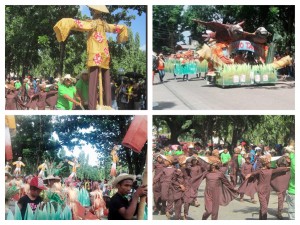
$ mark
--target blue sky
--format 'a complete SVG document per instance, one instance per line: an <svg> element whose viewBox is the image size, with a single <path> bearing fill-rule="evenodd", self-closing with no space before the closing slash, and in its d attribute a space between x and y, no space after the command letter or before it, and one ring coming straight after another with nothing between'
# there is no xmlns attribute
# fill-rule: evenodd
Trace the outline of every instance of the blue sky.
<svg viewBox="0 0 300 225"><path fill-rule="evenodd" d="M139 33L140 39L140 49L142 50L146 50L146 31L147 27L146 22L146 15L144 12L140 17L135 10L128 10L129 15L135 15L136 17L136 19L132 21L131 25L130 29L131 28L134 38L136 33ZM90 17L90 11L88 7L84 5L83 4L80 8L83 15L86 15ZM106 35L109 37L111 35L113 36L113 34L108 34ZM120 24L122 24L122 21L120 21Z"/></svg>

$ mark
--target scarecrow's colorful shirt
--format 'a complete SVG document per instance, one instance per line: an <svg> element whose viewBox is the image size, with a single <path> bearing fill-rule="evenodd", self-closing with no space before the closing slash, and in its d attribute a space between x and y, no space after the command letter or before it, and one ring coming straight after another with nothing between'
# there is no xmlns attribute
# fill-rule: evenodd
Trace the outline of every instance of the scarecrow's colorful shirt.
<svg viewBox="0 0 300 225"><path fill-rule="evenodd" d="M110 55L108 45L108 41L106 37L106 32L111 33L117 33L117 42L120 43L128 41L128 34L127 27L124 25L108 24L104 21L98 19L96 20L81 21L76 19L68 18L64 18L57 22L57 23L53 28L56 34L57 39L60 43L66 40L71 30L83 32L88 32L87 47L87 53L88 57L87 62L87 67L98 66L102 68L109 69Z"/></svg>

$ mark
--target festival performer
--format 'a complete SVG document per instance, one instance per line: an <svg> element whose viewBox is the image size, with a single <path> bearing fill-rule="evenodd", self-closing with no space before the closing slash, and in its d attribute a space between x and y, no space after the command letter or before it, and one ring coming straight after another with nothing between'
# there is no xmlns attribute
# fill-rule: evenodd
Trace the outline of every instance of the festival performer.
<svg viewBox="0 0 300 225"><path fill-rule="evenodd" d="M89 91L89 72L87 70L83 70L81 73L80 78L77 82L76 85L77 94L79 95L83 105L84 109L88 109Z"/></svg>
<svg viewBox="0 0 300 225"><path fill-rule="evenodd" d="M5 97L6 101L5 104L5 109L8 110L17 110L18 94L19 92L14 88L16 87L14 87L9 84L8 84L5 89Z"/></svg>
<svg viewBox="0 0 300 225"><path fill-rule="evenodd" d="M245 157L246 162L242 165L241 170L241 175L245 181L245 177L249 174L254 171L253 168L252 164L250 162L251 158L250 154L247 154ZM252 204L253 203L257 203L254 198L254 194L256 191L255 192L255 187L253 184L253 188L247 188L249 192L246 194L250 196ZM240 194L240 201L243 202L244 200L244 192L246 187L242 185L241 185L238 190ZM250 184L249 182L248 184Z"/></svg>
<svg viewBox="0 0 300 225"><path fill-rule="evenodd" d="M39 85L40 91L34 95L30 97L30 101L34 99L37 99L36 105L38 108L38 110L45 110L46 106L47 105L46 100L48 96L57 94L57 91L55 90L46 92L46 84L44 83Z"/></svg>
<svg viewBox="0 0 300 225"><path fill-rule="evenodd" d="M66 204L71 208L72 212L72 217L73 219L77 219L77 206L76 204L78 200L78 191L75 187L74 182L73 184L72 179L67 179L65 185L66 185L65 190L67 198Z"/></svg>
<svg viewBox="0 0 300 225"><path fill-rule="evenodd" d="M129 220L133 219L133 217L136 211L139 199L139 198L147 195L147 186L143 185L137 188L136 192L133 195L131 202L125 197L131 192L131 191L134 179L133 175L126 174L124 173L115 178L112 184L114 188L118 188L118 192L111 198L109 209L108 220Z"/></svg>
<svg viewBox="0 0 300 225"><path fill-rule="evenodd" d="M38 167L39 172L38 177L44 178L45 176L45 170L48 170L47 166L47 162L45 159L44 163L40 164Z"/></svg>
<svg viewBox="0 0 300 225"><path fill-rule="evenodd" d="M275 174L275 177L274 174L271 181L271 185L272 189L276 191L278 198L278 210L276 215L278 219L282 220L283 218L282 214L283 210L283 208L284 200L286 196L286 192L288 188L290 177L290 171L286 171L288 172L283 172ZM285 153L282 157L277 160L276 163L278 167L290 167L290 158L289 153Z"/></svg>
<svg viewBox="0 0 300 225"><path fill-rule="evenodd" d="M33 177L32 175L29 175L25 177L24 180L24 184L22 185L23 187L21 188L22 194L22 196L27 195L30 193L30 183Z"/></svg>
<svg viewBox="0 0 300 225"><path fill-rule="evenodd" d="M155 213L159 213L160 210L161 214L165 214L165 211L162 211L161 208L161 186L159 180L163 170L165 166L163 158L161 154L157 153L155 154L154 155L154 160L153 169L154 173L153 182L153 187L154 205L155 203L153 212Z"/></svg>
<svg viewBox="0 0 300 225"><path fill-rule="evenodd" d="M210 158L210 170L203 175L203 179L206 179L206 185L204 195L205 207L205 211L202 217L202 220L207 220L210 215L212 220L218 220L218 215L219 207L220 205L225 206L231 201L236 198L238 194L233 185L229 182L224 174L220 170L219 172L219 167L221 163L218 159L214 158Z"/></svg>
<svg viewBox="0 0 300 225"><path fill-rule="evenodd" d="M50 87L50 91L57 91L55 92L50 92L53 94L47 94L46 103L49 107L50 110L54 110L57 102L58 96L58 85L57 81L51 86Z"/></svg>
<svg viewBox="0 0 300 225"><path fill-rule="evenodd" d="M59 85L58 90L58 96L56 106L57 109L62 110L72 110L73 108L73 104L80 106L81 106L80 97L76 94L76 90L75 86L73 86L72 82L72 78L70 74L66 74L63 79L63 83ZM75 99L75 98L79 100L77 102Z"/></svg>
<svg viewBox="0 0 300 225"><path fill-rule="evenodd" d="M40 196L40 194L42 190L46 190L47 188L44 186L42 178L38 177L33 177L30 183L30 191L28 195L27 194L19 199L18 204L19 207L21 212L22 218L24 219L27 207L30 206L33 212L34 212L42 201L42 199Z"/></svg>
<svg viewBox="0 0 300 225"><path fill-rule="evenodd" d="M187 169L190 176L191 177L190 181L191 183L191 187L193 191L194 195L192 196L193 200L191 204L195 206L195 207L199 207L200 205L200 204L197 199L197 195L200 184L200 178L202 175L204 171L204 169L199 163L198 158L197 158L194 156L193 156L187 159Z"/></svg>
<svg viewBox="0 0 300 225"><path fill-rule="evenodd" d="M113 149L112 149L110 154L112 157L112 165L110 175L111 177L112 175L113 179L117 176L117 172L116 165L118 163L119 159L117 154L118 146L116 145L114 145Z"/></svg>
<svg viewBox="0 0 300 225"><path fill-rule="evenodd" d="M37 98L33 98L34 95L35 97L35 91L34 87L32 83L30 83L29 85L28 94L27 92L29 99L29 100L26 105L27 109L33 109L33 111L36 107Z"/></svg>
<svg viewBox="0 0 300 225"><path fill-rule="evenodd" d="M76 172L78 167L80 167L80 165L77 160L78 159L74 158L73 161L74 162L68 161L68 164L72 166L72 172L69 177L68 179L72 180L73 177L74 179L77 178Z"/></svg>
<svg viewBox="0 0 300 225"><path fill-rule="evenodd" d="M285 172L289 171L289 167L281 167L274 169L270 169L270 157L266 156L261 156L260 159L261 165L262 163L262 168L253 172L250 174L246 175L245 179L250 179L248 178L257 176L256 177L258 181L258 195L260 204L259 217L260 220L267 220L268 205L270 196L271 188L270 182L273 174L281 172Z"/></svg>
<svg viewBox="0 0 300 225"><path fill-rule="evenodd" d="M17 176L19 176L21 173L21 168L22 166L25 167L25 164L21 161L22 159L22 157L18 157L18 158L19 159L11 164L16 166L16 167L13 174Z"/></svg>
<svg viewBox="0 0 300 225"><path fill-rule="evenodd" d="M194 190L192 186L193 186L193 182L192 184L190 169L186 167L191 163L191 160L195 157L191 157L189 158L183 155L181 156L180 156L178 161L180 166L180 170L181 170L183 175L184 183L185 190L183 194L183 205L184 211L183 220L187 220L187 217L189 213L189 208L194 202L195 198L197 195Z"/></svg>
<svg viewBox="0 0 300 225"><path fill-rule="evenodd" d="M91 212L96 215L98 219L102 219L101 218L104 214L104 210L106 209L105 202L103 198L103 193L100 189L99 183L97 182L93 182L92 188L92 192L90 192L90 199L92 207L90 209Z"/></svg>
<svg viewBox="0 0 300 225"><path fill-rule="evenodd" d="M5 174L6 173L10 174L11 166L10 167L9 162L6 162L5 170Z"/></svg>
<svg viewBox="0 0 300 225"><path fill-rule="evenodd" d="M230 167L231 168L230 179L233 186L236 186L237 184L237 179L239 172L238 156L240 155L240 149L238 148L234 148L234 154L231 160Z"/></svg>
<svg viewBox="0 0 300 225"><path fill-rule="evenodd" d="M169 220L171 217L171 213L173 210L173 206L174 204L175 218L175 219L179 220L181 216L181 208L183 203L182 199L183 197L183 193L185 190L184 184L183 175L180 169L176 169L173 165L174 161L173 156L163 156L165 165L166 166L163 170L162 175L160 178L161 189L162 211L166 211L166 216Z"/></svg>
<svg viewBox="0 0 300 225"><path fill-rule="evenodd" d="M88 32L87 49L88 58L87 61L87 65L90 74L89 79L89 110L96 110L97 100L97 90L98 76L100 76L101 85L99 85L100 101L100 106L104 106L102 102L104 99L104 105L111 106L111 91L109 67L110 59L111 58L108 45L108 41L106 37L106 32L117 34L117 40L119 44L128 40L127 27L123 25L109 24L103 20L101 20L101 13L109 13L109 12L105 5L89 5L93 19L93 20L82 21L70 18L62 18L53 28L56 34L57 40L60 42L64 42L68 37L71 30L83 32ZM102 93L102 77L103 81L104 93Z"/></svg>

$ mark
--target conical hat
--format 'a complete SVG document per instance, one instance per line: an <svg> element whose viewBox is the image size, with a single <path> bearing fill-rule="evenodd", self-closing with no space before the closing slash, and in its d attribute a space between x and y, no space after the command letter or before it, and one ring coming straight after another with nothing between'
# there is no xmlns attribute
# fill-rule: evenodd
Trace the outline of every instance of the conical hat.
<svg viewBox="0 0 300 225"><path fill-rule="evenodd" d="M104 5L88 5L88 7L98 12L109 13L109 12L106 6Z"/></svg>

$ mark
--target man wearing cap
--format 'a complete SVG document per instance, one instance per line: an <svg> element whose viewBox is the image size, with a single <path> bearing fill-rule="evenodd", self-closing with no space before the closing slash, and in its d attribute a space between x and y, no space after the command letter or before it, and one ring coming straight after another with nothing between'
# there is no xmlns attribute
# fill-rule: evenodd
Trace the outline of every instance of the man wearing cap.
<svg viewBox="0 0 300 225"><path fill-rule="evenodd" d="M124 174L120 174L119 176L115 178L112 184L113 186L114 187L118 189L118 191L111 199L109 209L108 220L131 220L136 212L139 198L147 195L147 186L143 185L137 188L136 192L133 195L131 201L129 201L126 197L131 191L134 179L134 175Z"/></svg>
<svg viewBox="0 0 300 225"><path fill-rule="evenodd" d="M83 21L77 20L79 19L65 18L61 19L53 28L56 34L57 40L60 42L64 42L67 38L71 30L83 32L88 32L87 49L87 53L88 57L87 62L87 66L89 69L90 76L89 77L89 109L94 110L96 109L98 93L97 92L98 76L101 75L103 80L103 89L104 87L103 95L104 105L111 106L111 96L110 75L109 71L110 55L108 44L108 41L106 37L106 32L113 33L117 33L117 40L119 44L128 40L128 36L127 27L123 25L111 24L106 23L105 21L100 19L101 13L109 13L109 12L105 5L90 5L88 6L91 10L91 13L93 17L93 20ZM102 87L100 86L100 95L102 98L102 92L101 94ZM101 106L102 99L100 99L100 104Z"/></svg>
<svg viewBox="0 0 300 225"><path fill-rule="evenodd" d="M30 183L30 189L29 193L20 198L18 202L18 205L20 209L23 220L24 218L28 204L31 208L34 213L38 206L42 201L43 201L41 197L39 196L42 190L46 190L47 189L44 185L42 178L35 176L37 177L32 178L31 182Z"/></svg>
<svg viewBox="0 0 300 225"><path fill-rule="evenodd" d="M60 85L59 84L58 92L58 96L57 101L56 108L60 110L72 110L73 108L73 103L79 106L81 105L80 98L76 93L76 89L72 84L72 78L70 74L66 74L63 79L63 83ZM77 97L78 101L75 100L74 97Z"/></svg>
<svg viewBox="0 0 300 225"><path fill-rule="evenodd" d="M89 81L88 72L87 70L83 70L81 73L80 79L77 81L76 86L77 93L80 97L82 101L84 109L88 109L89 91Z"/></svg>

